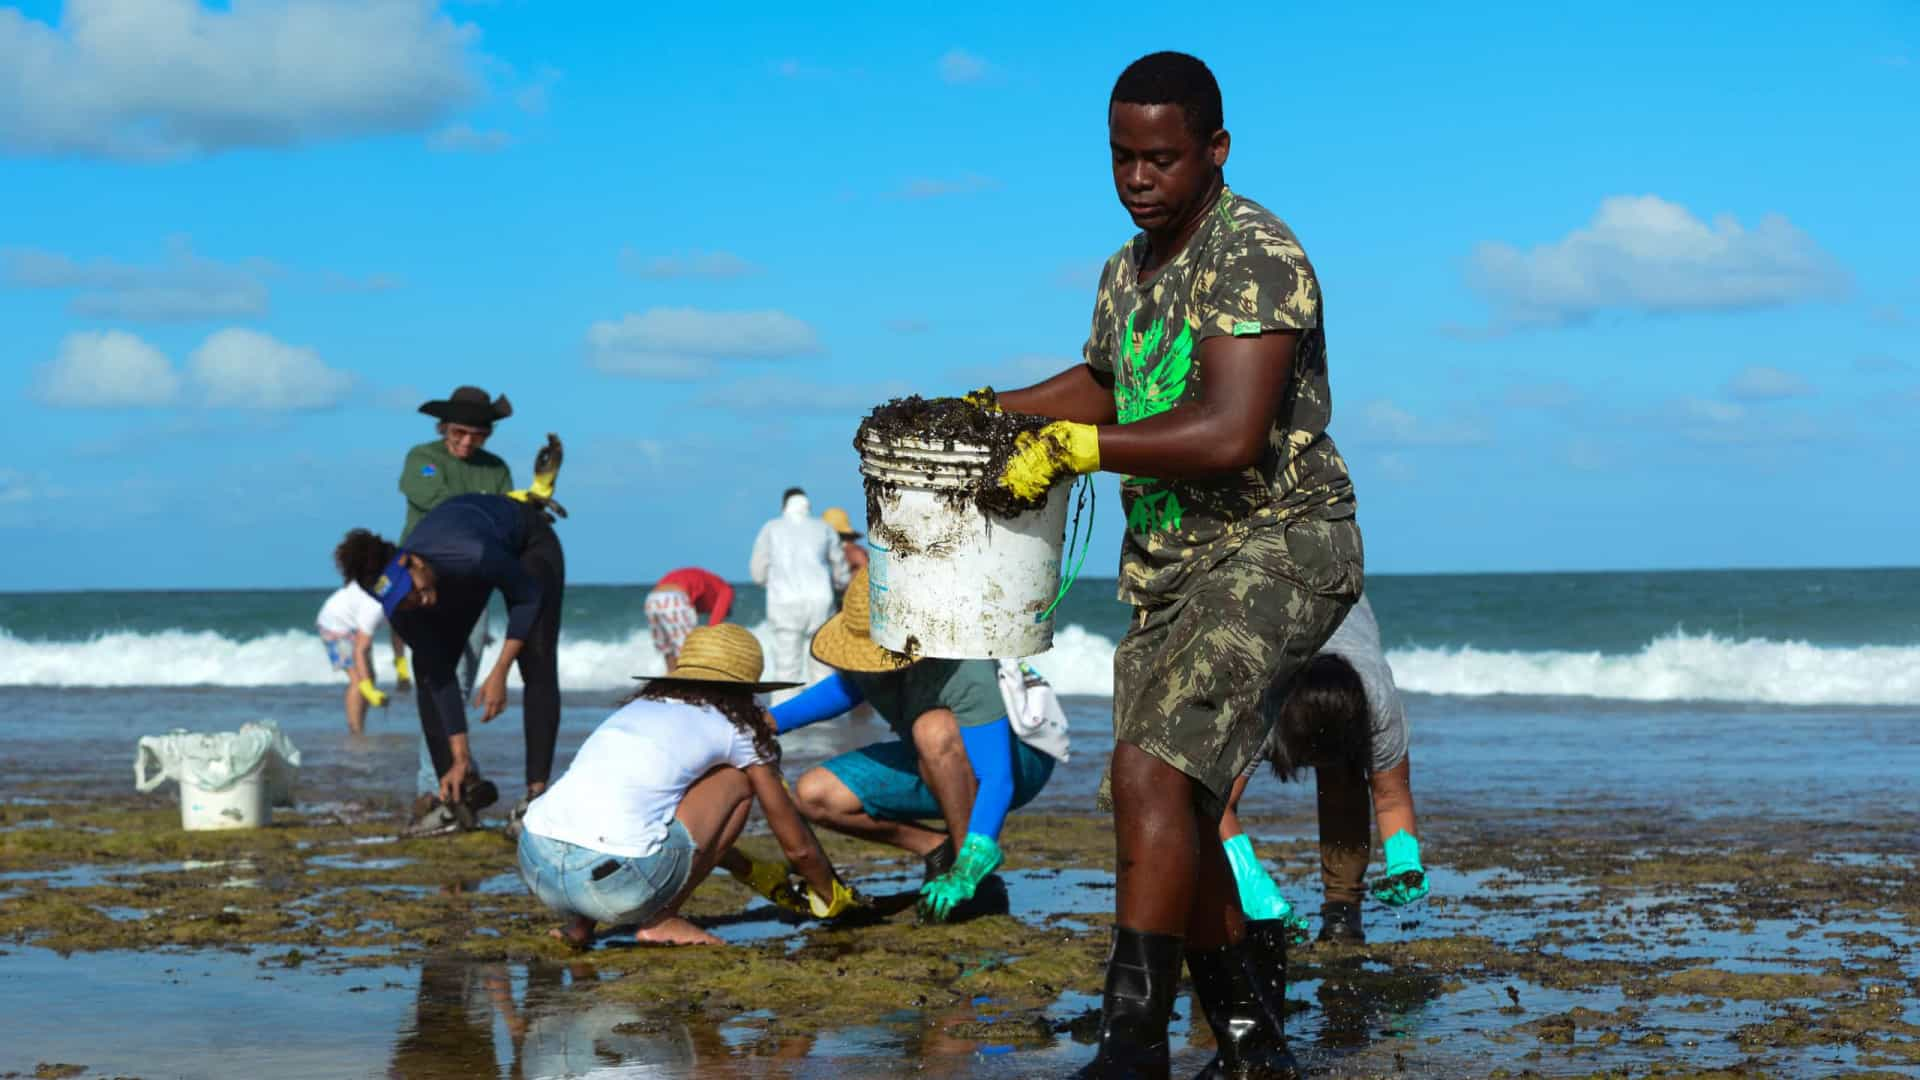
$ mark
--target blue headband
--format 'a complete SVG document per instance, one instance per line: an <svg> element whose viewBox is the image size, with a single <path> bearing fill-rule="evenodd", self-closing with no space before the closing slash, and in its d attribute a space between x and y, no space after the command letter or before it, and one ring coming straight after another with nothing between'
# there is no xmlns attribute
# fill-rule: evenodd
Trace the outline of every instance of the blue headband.
<svg viewBox="0 0 1920 1080"><path fill-rule="evenodd" d="M374 584L370 592L382 605L386 614L390 619L399 606L412 591L414 586L413 578L403 561L404 553L396 553Z"/></svg>

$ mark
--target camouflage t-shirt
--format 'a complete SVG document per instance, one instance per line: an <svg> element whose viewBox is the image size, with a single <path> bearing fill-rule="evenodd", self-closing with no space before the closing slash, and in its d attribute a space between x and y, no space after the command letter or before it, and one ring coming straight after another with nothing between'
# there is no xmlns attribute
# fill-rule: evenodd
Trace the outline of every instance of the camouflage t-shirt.
<svg viewBox="0 0 1920 1080"><path fill-rule="evenodd" d="M1346 467L1326 430L1331 415L1320 291L1312 266L1291 230L1266 208L1224 189L1218 204L1180 252L1142 282L1138 272L1149 246L1145 233L1137 235L1108 260L1103 270L1084 358L1095 370L1111 374L1120 424L1148 419L1199 398L1206 380L1199 344L1208 337L1290 331L1299 334L1288 387L1271 429L1266 452L1257 464L1239 472L1195 479L1124 478L1122 488L1127 530L1120 570L1120 599L1149 607L1178 595L1188 580L1237 550L1252 529L1296 518L1352 518L1355 500Z"/></svg>

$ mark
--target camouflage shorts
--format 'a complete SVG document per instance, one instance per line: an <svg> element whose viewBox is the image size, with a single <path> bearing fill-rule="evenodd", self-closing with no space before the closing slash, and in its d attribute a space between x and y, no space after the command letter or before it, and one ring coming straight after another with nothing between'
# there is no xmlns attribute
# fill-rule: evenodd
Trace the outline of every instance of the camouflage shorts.
<svg viewBox="0 0 1920 1080"><path fill-rule="evenodd" d="M1233 783L1266 743L1274 714L1260 705L1267 688L1285 684L1314 657L1360 594L1364 572L1360 532L1355 521L1297 520L1257 530L1237 551L1189 583L1181 595L1161 607L1136 608L1131 628L1116 650L1114 665L1115 740L1135 745L1198 781L1196 805L1217 820ZM1111 809L1111 771L1100 786L1099 806Z"/></svg>

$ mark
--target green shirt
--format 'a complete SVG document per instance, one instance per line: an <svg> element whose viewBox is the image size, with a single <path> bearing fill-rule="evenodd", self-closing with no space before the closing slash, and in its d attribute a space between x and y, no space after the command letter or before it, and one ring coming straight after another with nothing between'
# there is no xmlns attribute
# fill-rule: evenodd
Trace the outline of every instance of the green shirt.
<svg viewBox="0 0 1920 1080"><path fill-rule="evenodd" d="M513 489L511 470L501 458L483 449L475 449L468 460L457 459L448 451L442 439L417 445L408 452L398 486L407 501L407 516L399 541L403 546L420 519L449 497L466 494L504 494Z"/></svg>
<svg viewBox="0 0 1920 1080"><path fill-rule="evenodd" d="M960 727L971 727L993 722L1007 715L993 662L984 660L925 659L901 671L882 673L846 672L868 702L901 738L911 740L912 725L926 712L943 707L954 712Z"/></svg>
<svg viewBox="0 0 1920 1080"><path fill-rule="evenodd" d="M1346 467L1325 430L1332 416L1318 278L1300 245L1285 223L1258 204L1223 189L1220 201L1182 249L1143 282L1139 270L1150 249L1147 235L1138 234L1109 259L1103 270L1084 358L1095 371L1111 375L1120 424L1142 421L1198 399L1206 379L1199 346L1207 337L1297 333L1289 384L1271 425L1266 452L1254 466L1232 473L1189 479L1123 478L1122 489L1127 529L1119 580L1120 599L1138 606L1157 606L1182 594L1188 581L1238 550L1254 528L1303 517L1338 519L1354 516L1353 492Z"/></svg>

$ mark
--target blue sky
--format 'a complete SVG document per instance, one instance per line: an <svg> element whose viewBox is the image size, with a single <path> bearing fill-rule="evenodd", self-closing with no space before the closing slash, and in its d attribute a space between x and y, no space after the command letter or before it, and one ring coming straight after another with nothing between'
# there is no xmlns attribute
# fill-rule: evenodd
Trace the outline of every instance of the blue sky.
<svg viewBox="0 0 1920 1080"><path fill-rule="evenodd" d="M329 547L349 525L399 528L399 460L431 427L413 407L466 381L511 395L517 410L492 443L522 474L547 430L567 438L564 536L575 581L636 582L689 562L742 578L754 531L795 482L826 504L861 505L849 438L865 408L896 393L1021 384L1078 356L1099 263L1130 234L1105 170L1104 99L1121 67L1157 47L1194 51L1219 75L1234 143L1228 180L1295 227L1324 287L1337 440L1353 468L1374 572L1911 564L1920 530L1920 266L1911 261L1914 176L1920 175L1920 8L1891 1L1831 8L1616 5L1583 17L1518 5L1374 7L1362 15L1258 5L1232 17L1150 30L1104 6L1067 14L1012 6L906 18L896 6L814 17L783 10L661 15L647 5L498 3L79 1L1 9L0 132L0 387L11 421L0 430L0 589L308 585L327 580ZM1089 567L1112 572L1122 519L1108 498Z"/></svg>

